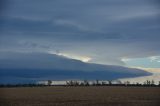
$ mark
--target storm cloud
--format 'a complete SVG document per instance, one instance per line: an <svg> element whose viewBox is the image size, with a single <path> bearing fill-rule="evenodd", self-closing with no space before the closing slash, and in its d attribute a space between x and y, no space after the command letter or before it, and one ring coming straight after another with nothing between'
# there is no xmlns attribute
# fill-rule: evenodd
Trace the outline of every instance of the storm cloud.
<svg viewBox="0 0 160 106"><path fill-rule="evenodd" d="M0 59L0 83L26 83L33 82L41 80L45 80L49 79L56 80L72 80L70 79L82 80L86 79L91 80L99 79L106 80L114 80L120 78L124 78L142 76L146 76L151 75L151 73L138 69L132 68L128 68L120 66L109 65L105 65L86 63L83 62L78 60L71 59L53 54L37 53L6 53L6 52L1 54Z"/></svg>
<svg viewBox="0 0 160 106"><path fill-rule="evenodd" d="M39 52L44 53L57 52L68 54L74 54L82 56L86 56L91 58L90 62L95 63L107 64L116 65L125 65L124 61L121 60L124 58L141 58L155 56L160 56L160 42L160 23L159 18L160 12L159 3L155 0L120 0L80 0L82 1L74 0L50 0L46 1L40 0L13 0L7 0L1 3L4 4L1 9L0 18L0 52Z"/></svg>

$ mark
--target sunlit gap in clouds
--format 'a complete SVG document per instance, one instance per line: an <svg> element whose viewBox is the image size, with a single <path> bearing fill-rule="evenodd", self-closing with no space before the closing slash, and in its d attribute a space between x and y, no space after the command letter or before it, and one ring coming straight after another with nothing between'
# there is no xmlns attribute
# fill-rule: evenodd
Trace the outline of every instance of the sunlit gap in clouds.
<svg viewBox="0 0 160 106"><path fill-rule="evenodd" d="M78 55L74 54L67 53L63 53L51 51L49 51L49 54L53 54L64 57L71 59L80 60L78 61L86 62L90 62L91 61L91 57Z"/></svg>

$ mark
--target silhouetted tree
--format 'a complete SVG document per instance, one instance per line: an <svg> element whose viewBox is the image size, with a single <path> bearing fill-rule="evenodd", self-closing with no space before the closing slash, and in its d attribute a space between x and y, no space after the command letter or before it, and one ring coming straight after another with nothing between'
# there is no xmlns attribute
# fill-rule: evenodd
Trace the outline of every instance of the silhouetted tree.
<svg viewBox="0 0 160 106"><path fill-rule="evenodd" d="M112 81L109 80L108 83L110 85L112 85Z"/></svg>
<svg viewBox="0 0 160 106"><path fill-rule="evenodd" d="M81 81L80 86L84 86L84 82L82 82Z"/></svg>
<svg viewBox="0 0 160 106"><path fill-rule="evenodd" d="M79 82L77 81L73 81L73 86L78 86L79 84Z"/></svg>
<svg viewBox="0 0 160 106"><path fill-rule="evenodd" d="M84 80L84 84L85 86L89 86L89 82L86 80Z"/></svg>
<svg viewBox="0 0 160 106"><path fill-rule="evenodd" d="M122 83L120 80L117 80L118 85L119 84L123 84Z"/></svg>
<svg viewBox="0 0 160 106"><path fill-rule="evenodd" d="M74 84L74 83L71 79L70 84L72 87Z"/></svg>
<svg viewBox="0 0 160 106"><path fill-rule="evenodd" d="M153 79L151 82L152 87L154 84L155 86L155 83Z"/></svg>
<svg viewBox="0 0 160 106"><path fill-rule="evenodd" d="M68 82L67 85L72 86L74 85L74 82L72 80Z"/></svg>
<svg viewBox="0 0 160 106"><path fill-rule="evenodd" d="M144 81L143 85L147 85L147 83L148 82Z"/></svg>
<svg viewBox="0 0 160 106"><path fill-rule="evenodd" d="M147 81L147 85L151 85L151 81L147 80L146 83Z"/></svg>
<svg viewBox="0 0 160 106"><path fill-rule="evenodd" d="M127 81L125 83L126 86L130 85L130 83L131 82Z"/></svg>
<svg viewBox="0 0 160 106"><path fill-rule="evenodd" d="M50 86L51 86L52 82L51 80L48 80L47 84Z"/></svg>
<svg viewBox="0 0 160 106"><path fill-rule="evenodd" d="M105 85L106 84L103 80L102 83L102 85Z"/></svg>
<svg viewBox="0 0 160 106"><path fill-rule="evenodd" d="M99 80L96 80L96 84L97 86L100 85Z"/></svg>
<svg viewBox="0 0 160 106"><path fill-rule="evenodd" d="M96 86L96 84L93 80L92 85L92 86Z"/></svg>

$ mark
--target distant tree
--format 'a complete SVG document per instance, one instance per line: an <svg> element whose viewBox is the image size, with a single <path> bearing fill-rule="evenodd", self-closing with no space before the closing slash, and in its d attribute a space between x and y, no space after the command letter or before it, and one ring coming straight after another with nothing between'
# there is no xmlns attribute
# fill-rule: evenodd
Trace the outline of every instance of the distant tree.
<svg viewBox="0 0 160 106"><path fill-rule="evenodd" d="M130 85L130 83L131 82L127 81L125 83L126 86Z"/></svg>
<svg viewBox="0 0 160 106"><path fill-rule="evenodd" d="M112 81L109 80L108 83L110 85L112 85Z"/></svg>
<svg viewBox="0 0 160 106"><path fill-rule="evenodd" d="M67 81L66 80L66 85L69 86L71 84Z"/></svg>
<svg viewBox="0 0 160 106"><path fill-rule="evenodd" d="M103 81L102 80L102 85L106 85L107 84Z"/></svg>
<svg viewBox="0 0 160 106"><path fill-rule="evenodd" d="M74 83L71 79L70 84L72 87L74 84Z"/></svg>
<svg viewBox="0 0 160 106"><path fill-rule="evenodd" d="M147 85L146 81L144 81L143 85Z"/></svg>
<svg viewBox="0 0 160 106"><path fill-rule="evenodd" d="M77 81L75 81L74 84L75 86L79 86L81 84Z"/></svg>
<svg viewBox="0 0 160 106"><path fill-rule="evenodd" d="M97 84L93 81L92 84L94 86Z"/></svg>
<svg viewBox="0 0 160 106"><path fill-rule="evenodd" d="M136 82L136 85L139 85L139 82Z"/></svg>
<svg viewBox="0 0 160 106"><path fill-rule="evenodd" d="M82 82L78 85L83 86L84 86L84 82Z"/></svg>
<svg viewBox="0 0 160 106"><path fill-rule="evenodd" d="M138 82L136 82L136 86L142 86L142 84Z"/></svg>
<svg viewBox="0 0 160 106"><path fill-rule="evenodd" d="M116 80L117 84L121 84L123 83L119 80Z"/></svg>
<svg viewBox="0 0 160 106"><path fill-rule="evenodd" d="M129 86L130 82L129 81L126 82Z"/></svg>
<svg viewBox="0 0 160 106"><path fill-rule="evenodd" d="M66 83L68 86L72 86L73 85L73 81L72 80L70 81L66 81Z"/></svg>
<svg viewBox="0 0 160 106"><path fill-rule="evenodd" d="M89 82L86 80L84 80L84 84L85 86L89 86Z"/></svg>
<svg viewBox="0 0 160 106"><path fill-rule="evenodd" d="M151 81L147 80L146 83L147 81L147 85L151 85Z"/></svg>
<svg viewBox="0 0 160 106"><path fill-rule="evenodd" d="M153 79L151 82L151 85L155 85L155 83Z"/></svg>
<svg viewBox="0 0 160 106"><path fill-rule="evenodd" d="M74 81L70 80L72 81L69 81L69 85L72 86L74 85Z"/></svg>
<svg viewBox="0 0 160 106"><path fill-rule="evenodd" d="M47 82L50 87L52 83L52 81L51 80L47 80L49 81Z"/></svg>
<svg viewBox="0 0 160 106"><path fill-rule="evenodd" d="M96 80L96 85L100 85L99 80Z"/></svg>

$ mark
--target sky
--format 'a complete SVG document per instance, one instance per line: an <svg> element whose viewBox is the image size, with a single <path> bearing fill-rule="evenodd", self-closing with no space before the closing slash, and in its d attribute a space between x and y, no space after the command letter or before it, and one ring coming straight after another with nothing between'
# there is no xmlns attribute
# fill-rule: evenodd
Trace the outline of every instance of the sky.
<svg viewBox="0 0 160 106"><path fill-rule="evenodd" d="M157 0L44 0L1 0L0 3L0 59L1 57L0 63L3 63L3 58L7 57L7 53L13 53L15 57L21 53L32 53L34 52L39 53L54 54L65 57L71 59L79 60L83 62L110 65L115 65L129 67L135 67L143 69L152 69L151 72L155 69L160 69L160 6L160 2Z"/></svg>

